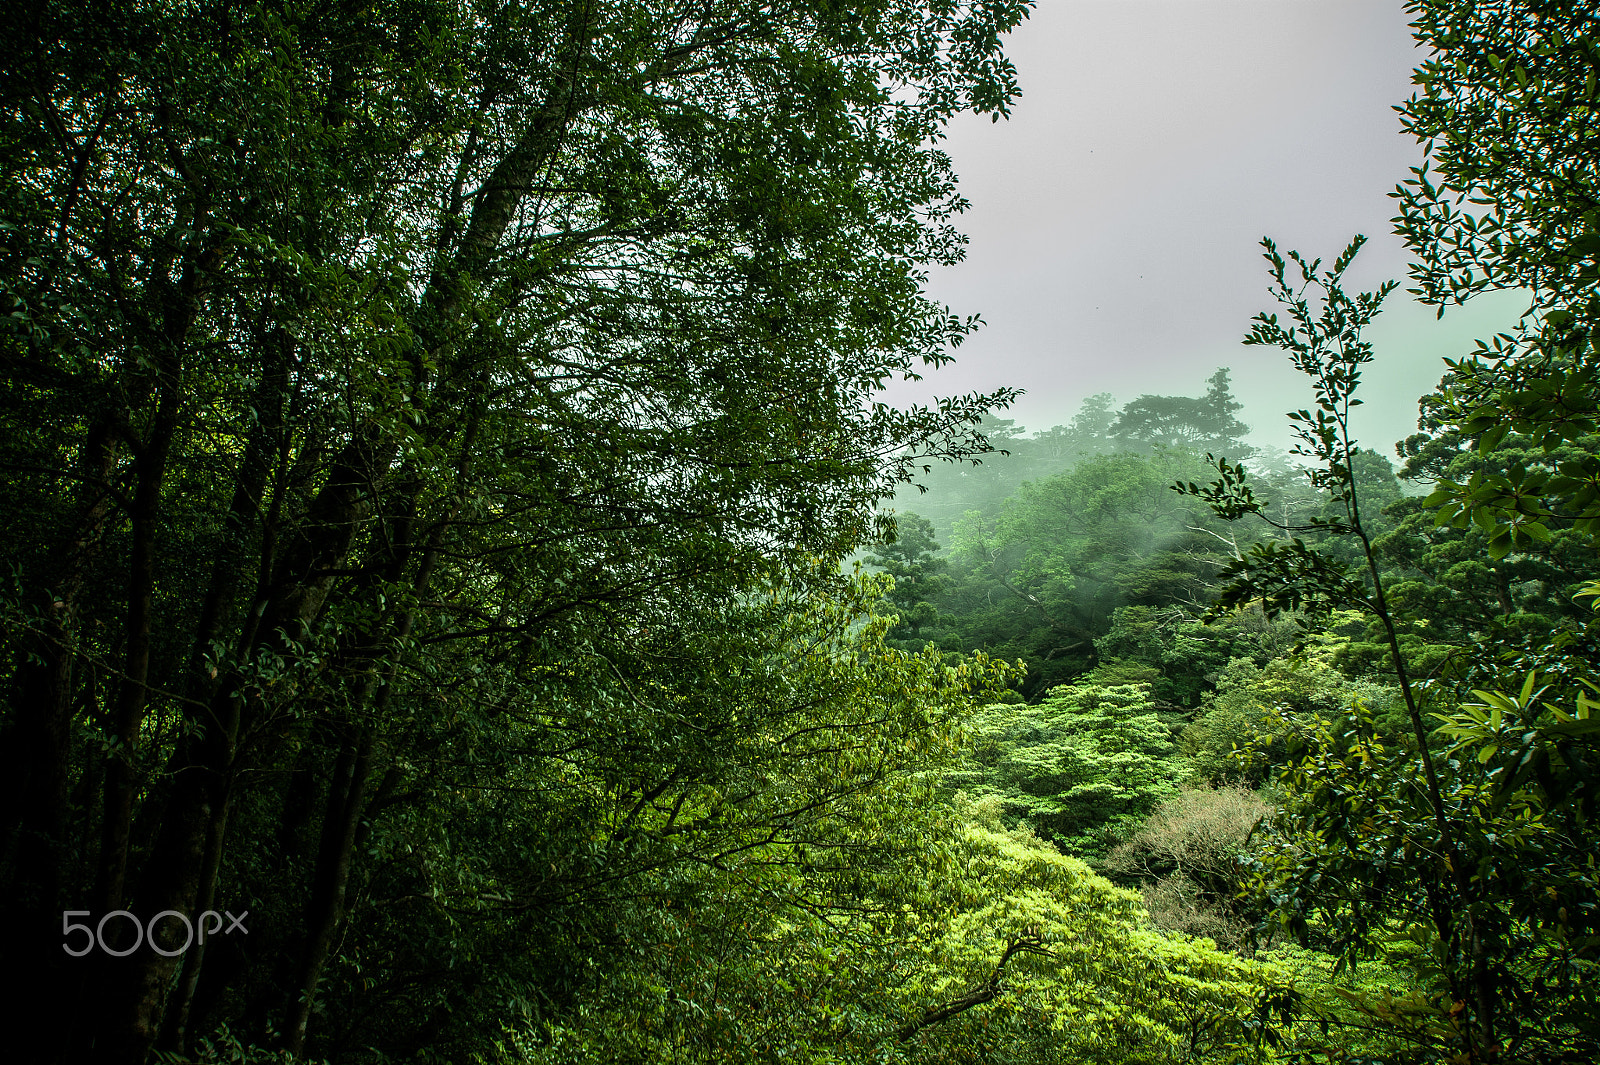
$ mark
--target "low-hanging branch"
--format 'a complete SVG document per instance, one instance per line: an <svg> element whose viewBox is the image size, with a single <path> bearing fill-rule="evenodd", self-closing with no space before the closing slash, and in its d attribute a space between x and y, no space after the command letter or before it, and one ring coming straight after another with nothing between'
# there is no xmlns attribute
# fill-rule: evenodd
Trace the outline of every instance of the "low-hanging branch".
<svg viewBox="0 0 1600 1065"><path fill-rule="evenodd" d="M1043 946L1043 939L1036 933L1031 932L1008 944L988 979L969 992L940 1006L928 1008L920 1018L902 1027L897 1034L897 1042L904 1042L921 1031L996 999L1005 989L1004 974L1007 964L1017 955L1023 953L1052 958L1054 954Z"/></svg>

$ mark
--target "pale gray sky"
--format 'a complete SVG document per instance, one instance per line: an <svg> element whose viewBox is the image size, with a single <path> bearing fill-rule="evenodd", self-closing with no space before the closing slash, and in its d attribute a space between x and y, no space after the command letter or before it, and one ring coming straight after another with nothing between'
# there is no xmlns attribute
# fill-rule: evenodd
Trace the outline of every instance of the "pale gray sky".
<svg viewBox="0 0 1600 1065"><path fill-rule="evenodd" d="M1410 94L1410 71L1423 58L1410 36L1400 0L1044 0L1008 43L1024 93L1009 122L964 121L954 126L947 144L971 207L960 223L972 239L966 263L934 274L930 292L962 314L981 313L989 325L963 347L954 366L929 377L931 389L896 388L898 400L1012 385L1029 391L1007 414L1034 431L1066 421L1084 396L1107 390L1123 401L1143 393L1199 395L1215 366L1229 365L1256 442L1286 446L1284 411L1308 404L1311 393L1280 351L1240 345L1252 315L1269 307L1260 237L1331 261L1357 231L1371 238L1350 276L1362 290L1405 273L1406 248L1391 232L1394 204L1387 194L1422 157L1392 109ZM1410 301L1401 287L1369 334L1378 356L1363 385L1362 443L1390 454L1394 441L1414 430L1417 397L1437 383L1444 356L1466 354L1474 337L1509 327L1523 304L1511 294L1448 312L1443 322Z"/></svg>

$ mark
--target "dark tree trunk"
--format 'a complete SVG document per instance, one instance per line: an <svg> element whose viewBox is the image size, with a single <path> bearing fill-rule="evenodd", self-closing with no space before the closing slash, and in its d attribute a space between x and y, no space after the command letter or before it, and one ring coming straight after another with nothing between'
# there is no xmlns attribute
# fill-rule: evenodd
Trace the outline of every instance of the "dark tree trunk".
<svg viewBox="0 0 1600 1065"><path fill-rule="evenodd" d="M190 665L188 691L211 705L225 707L220 719L194 722L201 729L218 730L217 742L203 751L201 761L177 768L213 775L213 793L203 847L202 866L192 919L215 907L217 881L229 818L240 707L236 698L217 699L216 666L206 667L216 639L234 603L240 587L246 544L253 530L262 530L259 507L275 458L282 449L292 340L279 328L266 338L264 372L253 403L257 416L246 446L225 522L218 555L196 629ZM205 943L198 939L184 955L175 998L168 1004L162 1031L162 1047L173 1052L184 1049L189 1012L205 956ZM235 652L242 658L250 652L248 633Z"/></svg>
<svg viewBox="0 0 1600 1065"><path fill-rule="evenodd" d="M148 702L152 628L157 580L157 559L163 492L180 410L182 361L178 353L195 315L197 282L191 268L173 299L154 353L158 367L152 378L156 401L152 425L134 453L135 486L131 512L131 531L122 670L110 722L112 748L107 773L96 891L99 912L108 913L123 908L130 836L138 775L135 759L140 729Z"/></svg>
<svg viewBox="0 0 1600 1065"><path fill-rule="evenodd" d="M252 707L243 693L251 679L238 669L229 669L216 683L207 718L179 755L172 793L162 817L160 832L140 890L140 913L152 914L169 908L194 917L206 880L208 841L215 838L219 854L226 822L235 746L241 722ZM333 582L329 572L342 563L371 508L372 489L391 454L360 438L346 446L328 482L311 505L307 521L284 558L278 588L263 620L261 643L293 658L293 644L312 624ZM118 965L108 983L102 1045L103 1061L144 1063L163 1024L166 991L178 966L177 957L166 957L146 947Z"/></svg>
<svg viewBox="0 0 1600 1065"><path fill-rule="evenodd" d="M373 756L373 737L370 728L363 727L342 751L328 795L318 859L305 920L307 935L301 966L291 996L285 1034L286 1050L298 1057L304 1049L310 1013L336 931L344 915L355 840L362 815Z"/></svg>
<svg viewBox="0 0 1600 1065"><path fill-rule="evenodd" d="M173 1000L168 1004L161 1034L163 1049L180 1053L186 1049L186 1038L191 1007L206 953L206 941L197 933L196 940L182 956L182 966ZM216 909L217 880L231 807L231 781L224 781L221 794L207 828L198 893L190 916L198 930L203 921L205 912Z"/></svg>
<svg viewBox="0 0 1600 1065"><path fill-rule="evenodd" d="M13 678L11 710L0 739L0 909L8 915L0 934L0 954L13 969L30 973L6 1004L22 1023L8 1026L11 1051L24 1060L46 1063L60 1059L63 1041L59 1034L91 961L70 957L62 951L61 914L69 909L62 892L67 865L81 862L82 837L68 839L75 643L80 594L100 544L112 496L110 485L117 458L110 419L101 419L90 429L79 464L85 489L78 519L51 571L56 586L45 589L38 616L42 627L31 636L30 649ZM93 687L85 697L92 707Z"/></svg>

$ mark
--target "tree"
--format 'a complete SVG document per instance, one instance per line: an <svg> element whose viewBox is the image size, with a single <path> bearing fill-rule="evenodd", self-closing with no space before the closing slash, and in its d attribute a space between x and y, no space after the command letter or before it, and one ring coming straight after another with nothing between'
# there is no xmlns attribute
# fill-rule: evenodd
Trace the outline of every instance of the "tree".
<svg viewBox="0 0 1600 1065"><path fill-rule="evenodd" d="M1013 420L986 416L978 427L991 447L999 446L1003 451L977 465L924 465L915 485L901 490L898 502L930 517L941 539L949 539L964 513L974 509L991 514L1028 481L1039 482L1065 474L1083 462L1122 451L1145 453L1156 447L1204 451L1209 449L1238 457L1256 451L1240 441L1248 429L1233 416L1242 406L1232 397L1226 369L1219 369L1209 380L1204 398L1141 396L1120 413L1110 392L1085 397L1070 423L1027 435Z"/></svg>
<svg viewBox="0 0 1600 1065"><path fill-rule="evenodd" d="M1516 329L1482 342L1472 356L1456 361L1437 396L1441 411L1487 455L1512 431L1550 453L1600 431L1600 393L1594 358L1600 336L1600 304L1592 297L1600 245L1600 174L1589 146L1596 132L1596 79L1600 58L1593 40L1594 14L1585 8L1539 0L1494 5L1456 0L1413 0L1414 35L1432 51L1414 77L1418 90L1401 110L1403 123L1425 148L1425 164L1396 193L1400 209L1396 227L1417 256L1412 271L1418 297L1444 310L1489 289L1525 290L1531 294L1530 309ZM1530 541L1547 539L1549 518L1559 514L1588 536L1600 529L1600 460L1582 448L1561 462L1442 481L1429 503L1460 527L1475 519L1491 526L1490 553L1497 558Z"/></svg>
<svg viewBox="0 0 1600 1065"><path fill-rule="evenodd" d="M935 542L933 524L916 513L895 516L895 540L877 546L865 560L893 578L894 586L887 599L899 612L900 620L896 630L902 640L907 640L919 647L925 642L924 631L940 627L947 617L940 614L935 603L950 582L944 571L948 569L949 560L935 556L940 546Z"/></svg>
<svg viewBox="0 0 1600 1065"><path fill-rule="evenodd" d="M1134 1063L1266 1060L1284 1033L1284 1012L1293 998L1274 967L1248 962L1207 942L1151 929L1135 893L1115 887L1076 858L1065 856L1025 832L1005 830L991 800L972 803L950 878L943 885L954 905L948 917L920 940L922 950L901 965L909 987L942 991L949 998L902 1029L901 1046L927 1061L952 1065L998 1061L1044 1063L1066 1061L1126 1065ZM974 1000L983 1008L954 1009Z"/></svg>
<svg viewBox="0 0 1600 1065"><path fill-rule="evenodd" d="M1432 793L1437 793L1424 722L1398 641L1399 633L1378 566L1369 519L1373 509L1361 483L1361 454L1350 432L1350 416L1363 367L1372 360L1371 344L1360 338L1395 283L1352 297L1341 289L1342 276L1366 240L1358 235L1327 271L1320 271L1321 260L1309 261L1293 251L1288 255L1300 277L1292 283L1287 277L1288 264L1270 240L1262 240L1273 280L1272 293L1292 318L1286 329L1274 314L1259 314L1245 343L1274 345L1288 351L1294 366L1311 380L1317 400L1315 413L1307 409L1289 414L1300 442L1294 452L1317 461L1304 472L1313 486L1328 493L1335 516L1311 516L1305 528L1350 538L1359 545L1359 561L1366 573L1353 578L1344 562L1299 540L1256 544L1223 573L1227 583L1210 613L1215 616L1259 599L1271 617L1286 610L1307 609L1313 618L1335 608L1355 608L1370 614L1382 628ZM1177 492L1206 499L1218 516L1232 521L1250 515L1272 520L1249 484L1243 466L1218 459L1220 478L1204 488L1191 481L1172 486ZM1440 832L1449 837L1440 813Z"/></svg>
<svg viewBox="0 0 1600 1065"><path fill-rule="evenodd" d="M1168 715L1193 711L1217 683L1219 675L1235 656L1260 654L1259 641L1241 627L1207 627L1184 610L1140 605L1116 607L1109 630L1094 642L1099 664L1085 676L1102 683L1115 683L1111 676L1125 670L1131 680L1136 672L1146 674L1136 679L1151 685L1152 693ZM1154 575L1167 576L1160 569Z"/></svg>
<svg viewBox="0 0 1600 1065"><path fill-rule="evenodd" d="M1393 956L1412 971L1413 989L1355 1000L1363 1019L1404 1043L1387 1060L1491 1062L1529 1060L1575 1063L1592 1059L1600 1045L1595 1023L1593 816L1596 791L1589 768L1595 755L1593 705L1582 705L1575 716L1543 703L1532 684L1510 698L1492 692L1446 716L1445 734L1455 739L1441 795L1455 834L1441 841L1431 809L1414 799L1422 785L1414 751L1388 741L1361 704L1335 719L1287 726L1289 758L1277 781L1286 805L1259 835L1250 894L1273 902L1278 915L1303 943L1313 935L1345 965L1384 955L1399 941L1411 950Z"/></svg>
<svg viewBox="0 0 1600 1065"><path fill-rule="evenodd" d="M973 511L958 529L949 603L970 646L986 646L997 654L1025 656L1037 672L1029 680L1030 691L1068 680L1095 666L1095 641L1109 632L1119 607L1130 604L1175 608L1206 603L1211 576L1226 564L1197 509L1175 503L1166 489L1172 474L1198 469L1198 460L1186 452L1149 456L1124 453L1092 458L1057 476L1025 485L992 519Z"/></svg>
<svg viewBox="0 0 1600 1065"><path fill-rule="evenodd" d="M1438 523L1436 511L1415 497L1393 506L1388 513L1400 519L1398 526L1374 541L1382 557L1404 575L1394 586L1395 599L1427 619L1439 637L1460 645L1488 638L1496 642L1538 632L1547 637L1584 619L1586 612L1573 598L1586 580L1600 577L1587 535L1574 529L1570 519L1555 514L1543 520L1551 535L1546 539L1520 542L1517 551L1494 557L1487 545L1496 533L1477 524ZM1401 476L1426 484L1464 483L1476 476L1510 476L1515 470L1555 472L1600 440L1583 440L1547 452L1523 434L1508 434L1493 450L1481 451L1454 427L1443 422L1425 396L1422 431L1403 442L1408 459Z"/></svg>
<svg viewBox="0 0 1600 1065"><path fill-rule="evenodd" d="M484 824L465 843L429 817L503 768L524 812L560 780L564 760L622 729L635 772L674 782L682 733L669 713L640 734L624 723L641 699L624 664L656 663L634 677L712 677L714 646L734 621L723 605L785 576L825 587L838 579L812 559L837 559L871 536L867 513L921 455L966 455L983 446L965 428L1007 392L899 412L868 400L886 378L940 362L972 325L920 295L924 266L960 257L954 175L934 136L960 110L1002 114L1017 88L998 39L1027 12L1022 2L929 8L891 1L850 6L710 4L690 19L646 2L485 8L440 0L370 11L259 3L192 7L36 5L4 43L3 427L7 531L18 566L5 602L4 655L13 680L0 743L0 889L11 913L4 953L36 973L17 1052L39 1062L88 1052L58 1033L81 1033L99 1060L145 1061L153 1043L186 1046L192 1008L278 1030L291 1055L306 1050L318 997L372 994L337 951L376 879L408 898L431 881L373 866L370 838L412 824L401 865L435 871L461 843L491 866L502 837ZM262 889L270 960L250 967L142 948L74 966L55 938L62 910L200 913L245 881ZM484 988L416 980L449 969L451 935L407 942L409 1054ZM594 808L578 800L521 824L559 854ZM514 773L477 744L482 727L515 721L529 730L499 737L531 760ZM91 1026L65 1020L80 992L103 1004ZM578 993L561 963L544 989L556 1003ZM173 949L183 933L169 920L156 945ZM567 880L577 898L599 873Z"/></svg>
<svg viewBox="0 0 1600 1065"><path fill-rule="evenodd" d="M635 673L648 662L623 662L645 707L680 723L672 758L641 757L662 731L620 720L558 767L546 759L501 755L501 773L539 774L544 807L530 811L514 792L498 798L489 781L442 813L448 821L490 834L535 818L546 822L536 848L497 848L487 871L479 848L452 862L451 895L492 919L501 936L476 938L494 962L489 977L550 996L563 990L548 969L559 964L581 992L581 1010L528 1005L519 1013L487 1014L487 1028L519 1052L506 1060L559 1060L585 1046L589 1060L740 1060L764 1046L783 1056L827 1047L844 1055L886 1040L929 1000L895 993L893 974L923 926L935 888L929 877L907 873L950 864L958 824L935 794L933 773L950 761L972 700L992 695L1008 670L980 658L951 668L936 650L904 654L883 645L890 619L858 613L885 581L867 578L852 597L827 604L794 585L732 608L739 623L716 638L721 673ZM461 1043L488 1052L487 1039L465 1031ZM562 721L552 719L549 743L563 742ZM512 739L520 729L490 724L496 733ZM374 953L396 941L392 933L374 941ZM693 654L684 662L703 668L710 655ZM548 688L529 693L530 704L555 694ZM386 968L381 954L365 964Z"/></svg>
<svg viewBox="0 0 1600 1065"><path fill-rule="evenodd" d="M1172 729L1157 715L1147 685L1076 684L1057 686L1036 706L992 706L978 720L978 748L974 766L951 779L979 795L998 795L1007 819L1021 822L1068 853L1095 859L1128 835L1163 800L1171 796L1184 772L1175 756Z"/></svg>
<svg viewBox="0 0 1600 1065"><path fill-rule="evenodd" d="M1540 1060L1583 1060L1593 1054L1590 911L1566 907L1592 884L1592 788L1578 766L1588 765L1589 703L1580 697L1575 715L1543 703L1531 672L1517 697L1480 691L1480 704L1434 703L1456 745L1448 751L1422 717L1423 701L1437 690L1415 682L1364 514L1348 420L1362 368L1373 356L1360 335L1391 286L1350 298L1338 282L1362 243L1358 237L1327 272L1291 252L1301 279L1286 284L1286 261L1265 241L1277 296L1293 320L1287 329L1272 315L1259 315L1249 341L1282 346L1315 385L1318 409L1293 414L1304 452L1319 462L1308 474L1343 507L1343 515L1313 523L1358 542L1366 580L1302 541L1256 546L1231 568L1218 608L1259 600L1269 609L1357 607L1371 616L1383 639L1411 728L1410 743L1377 726L1372 709L1358 702L1338 717L1291 724L1279 714L1264 732L1288 739L1287 759L1277 781L1286 803L1263 837L1255 890L1303 943L1316 930L1343 964L1375 954L1379 940L1401 929L1420 946L1411 960L1420 988L1411 998L1361 1005L1411 1046L1405 1060L1502 1061L1527 1053ZM1210 487L1180 483L1178 491L1206 497L1224 517L1262 514L1241 467L1224 462ZM1539 789L1524 787L1535 765L1543 766ZM1512 733L1518 736L1514 751L1501 755Z"/></svg>
<svg viewBox="0 0 1600 1065"><path fill-rule="evenodd" d="M1202 711L1180 736L1180 747L1194 782L1214 786L1238 780L1257 788L1281 770L1286 761L1285 736L1274 729L1286 721L1301 724L1336 717L1357 701L1368 708L1386 736L1403 735L1409 726L1396 690L1370 679L1352 680L1333 667L1341 659L1342 639L1327 637L1298 657L1285 653L1260 665L1246 658L1231 661L1215 681L1215 691L1207 694ZM1255 753L1249 760L1239 756L1247 747Z"/></svg>
<svg viewBox="0 0 1600 1065"><path fill-rule="evenodd" d="M1247 457L1251 449L1241 442L1249 427L1238 421L1234 413L1243 408L1232 396L1229 386L1229 371L1222 367L1209 378L1207 394L1199 399L1177 396L1143 395L1125 405L1111 430L1124 449L1183 448L1200 453L1210 452L1240 459Z"/></svg>
<svg viewBox="0 0 1600 1065"><path fill-rule="evenodd" d="M1287 545L1259 544L1230 567L1216 612L1259 599L1270 613L1296 607L1324 615L1333 607L1355 607L1371 615L1380 626L1412 729L1412 742L1385 763L1391 775L1370 778L1353 802L1337 794L1358 760L1367 761L1371 727L1359 715L1336 737L1319 721L1292 743L1288 765L1280 780L1290 799L1262 880L1262 894L1282 899L1275 911L1304 940L1308 909L1321 905L1334 931L1334 950L1346 960L1369 948L1374 929L1373 909L1355 900L1347 890L1301 896L1309 879L1332 875L1345 884L1360 884L1380 871L1372 865L1373 848L1384 846L1374 815L1353 823L1349 813L1388 801L1411 833L1422 823L1430 828L1427 860L1437 863L1436 871L1411 868L1409 903L1428 915L1428 924L1415 926L1434 948L1435 993L1449 995L1461 1019L1446 1039L1475 1061L1498 1054L1500 1030L1495 1008L1517 947L1504 926L1483 918L1492 907L1493 886L1474 874L1461 841L1459 794L1442 782L1422 709L1422 693L1412 679L1364 516L1349 420L1363 366L1372 360L1371 346L1360 337L1394 284L1352 297L1341 289L1341 278L1364 242L1358 235L1327 271L1291 251L1299 278L1289 283L1286 262L1269 239L1263 241L1273 280L1272 292L1291 317L1286 329L1272 313L1258 315L1247 341L1286 349L1296 367L1313 381L1317 408L1293 413L1300 453L1318 461L1306 474L1342 508L1340 517L1312 519L1315 528L1350 536L1360 545L1366 581L1351 577L1345 565L1296 539ZM1205 497L1223 518L1263 515L1242 467L1220 460L1218 480L1203 488L1191 482L1173 486L1181 493Z"/></svg>
<svg viewBox="0 0 1600 1065"><path fill-rule="evenodd" d="M1113 430L1117 417L1113 394L1099 393L1085 398L1070 423L1057 426L1035 435L1030 448L1040 465L1039 476L1049 476L1063 471L1079 462L1118 449Z"/></svg>
<svg viewBox="0 0 1600 1065"><path fill-rule="evenodd" d="M1240 912L1245 894L1241 880L1250 837L1273 809L1257 795L1236 784L1217 788L1189 788L1159 805L1144 824L1109 854L1101 867L1112 876L1132 879L1140 886L1153 920L1160 928L1208 937L1230 949L1244 949L1252 923Z"/></svg>

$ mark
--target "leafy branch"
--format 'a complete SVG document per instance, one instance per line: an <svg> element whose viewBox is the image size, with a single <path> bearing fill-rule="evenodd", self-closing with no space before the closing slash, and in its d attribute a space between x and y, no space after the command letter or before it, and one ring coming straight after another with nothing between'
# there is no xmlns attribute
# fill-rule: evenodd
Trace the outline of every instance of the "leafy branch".
<svg viewBox="0 0 1600 1065"><path fill-rule="evenodd" d="M1223 589L1208 619L1258 601L1270 618L1286 610L1318 615L1340 606L1356 607L1376 616L1385 634L1389 655L1411 723L1444 858L1465 892L1465 871L1451 857L1456 850L1417 692L1408 672L1368 529L1364 525L1354 471L1355 441L1349 424L1364 366L1373 361L1372 345L1361 336L1397 283L1388 280L1375 291L1349 296L1342 287L1343 276L1366 240L1357 234L1329 270L1291 250L1286 260L1269 238L1262 241L1272 280L1269 290L1288 316L1285 323L1274 313L1258 313L1244 344L1274 346L1287 351L1295 368L1312 380L1316 407L1289 413L1298 442L1291 453L1314 461L1305 471L1308 480L1343 508L1343 519L1319 522L1316 526L1333 535L1352 535L1360 545L1369 583L1365 586L1352 577L1345 566L1297 538L1287 543L1260 542L1223 572ZM1220 477L1206 487L1183 481L1172 486L1178 493L1200 497L1224 520L1234 521L1250 514L1266 517L1241 464L1229 464L1225 458L1216 461Z"/></svg>

